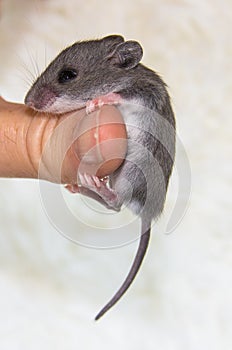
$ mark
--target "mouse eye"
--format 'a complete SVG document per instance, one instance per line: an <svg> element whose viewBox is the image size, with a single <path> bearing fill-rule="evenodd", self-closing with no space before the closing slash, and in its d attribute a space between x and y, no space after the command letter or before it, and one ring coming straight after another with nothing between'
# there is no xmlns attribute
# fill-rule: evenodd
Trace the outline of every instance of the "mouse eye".
<svg viewBox="0 0 232 350"><path fill-rule="evenodd" d="M76 70L70 69L64 69L66 70L62 70L59 74L58 77L58 81L60 84L68 82L71 80L75 79L77 75L77 74Z"/></svg>

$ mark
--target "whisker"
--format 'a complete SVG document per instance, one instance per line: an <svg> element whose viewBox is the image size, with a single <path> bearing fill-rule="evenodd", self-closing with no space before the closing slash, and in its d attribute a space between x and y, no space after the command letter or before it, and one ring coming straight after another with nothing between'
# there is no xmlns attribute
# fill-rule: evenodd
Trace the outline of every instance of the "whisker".
<svg viewBox="0 0 232 350"><path fill-rule="evenodd" d="M26 64L22 62L21 65L23 69L26 73L26 76L28 80L32 83L34 82L36 78L35 77L34 75L30 70Z"/></svg>
<svg viewBox="0 0 232 350"><path fill-rule="evenodd" d="M34 62L36 71L37 77L40 75L40 71L38 63L38 53L36 50L36 57L34 58Z"/></svg>
<svg viewBox="0 0 232 350"><path fill-rule="evenodd" d="M36 78L29 68L29 66L28 65L20 54L16 52L15 54L17 58L18 64L16 71L17 78L22 82L23 82L23 86L27 89L31 87L35 81Z"/></svg>
<svg viewBox="0 0 232 350"><path fill-rule="evenodd" d="M26 87L28 90L31 86L33 84L29 81L23 76L21 75L23 74L17 74L17 76L20 80L24 82L25 89Z"/></svg>
<svg viewBox="0 0 232 350"><path fill-rule="evenodd" d="M26 72L27 72L33 81L35 81L37 79L38 75L36 71L35 70L34 60L33 59L31 53L28 48L28 46L24 43L26 54L29 59L29 65L21 58L23 57L19 57L20 59L21 64ZM30 69L31 67L32 69L32 70Z"/></svg>
<svg viewBox="0 0 232 350"><path fill-rule="evenodd" d="M36 62L35 58L34 58L32 53L30 52L28 52L30 60L35 76L37 77L39 76L38 71L36 64Z"/></svg>
<svg viewBox="0 0 232 350"><path fill-rule="evenodd" d="M47 66L47 47L45 43L44 50L44 70Z"/></svg>
<svg viewBox="0 0 232 350"><path fill-rule="evenodd" d="M28 84L31 85L35 82L36 78L29 68L27 64L24 61L19 55L17 55L19 59L20 67L18 70L19 70L21 77L25 82L26 80Z"/></svg>
<svg viewBox="0 0 232 350"><path fill-rule="evenodd" d="M26 53L29 59L30 65L32 69L31 75L33 75L33 80L35 81L38 77L40 74L39 69L36 58L32 56L34 55L32 54L31 50L29 50L27 45L25 45L25 47Z"/></svg>

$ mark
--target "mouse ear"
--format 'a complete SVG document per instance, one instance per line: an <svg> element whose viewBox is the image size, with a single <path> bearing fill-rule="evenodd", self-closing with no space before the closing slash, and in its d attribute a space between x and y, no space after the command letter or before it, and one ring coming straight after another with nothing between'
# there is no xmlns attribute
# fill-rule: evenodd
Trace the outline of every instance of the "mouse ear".
<svg viewBox="0 0 232 350"><path fill-rule="evenodd" d="M113 53L108 56L108 59L115 65L122 68L129 69L133 68L138 65L143 55L143 51L142 48L138 42L134 41L129 41L122 43L117 46Z"/></svg>
<svg viewBox="0 0 232 350"><path fill-rule="evenodd" d="M106 42L108 44L112 45L119 44L123 42L124 42L124 38L120 35L109 35L107 36L103 38L102 37L102 41Z"/></svg>

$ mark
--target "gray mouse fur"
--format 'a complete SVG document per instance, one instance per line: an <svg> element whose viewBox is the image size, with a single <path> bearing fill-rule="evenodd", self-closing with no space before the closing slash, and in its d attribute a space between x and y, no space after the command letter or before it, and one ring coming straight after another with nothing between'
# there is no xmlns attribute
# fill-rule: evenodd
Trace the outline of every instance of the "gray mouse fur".
<svg viewBox="0 0 232 350"><path fill-rule="evenodd" d="M143 53L142 49L139 43L135 41L124 41L124 37L117 35L111 35L98 40L80 41L62 51L38 78L29 91L25 99L26 104L37 110L58 113L63 113L85 107L88 102L99 97L113 92L120 95L122 102L117 105L122 113L127 130L128 138L128 148L126 158L121 167L109 176L111 192L107 193L103 190L97 193L83 186L82 193L99 200L109 208L120 210L123 203L135 213L141 217L141 234L139 246L130 272L121 287L110 301L99 313L96 317L97 320L116 303L129 287L136 275L146 252L149 241L151 223L153 219L157 219L163 210L169 180L172 170L175 153L175 120L168 93L165 84L158 74L146 67L140 63ZM128 186L128 182L132 184L132 189Z"/></svg>

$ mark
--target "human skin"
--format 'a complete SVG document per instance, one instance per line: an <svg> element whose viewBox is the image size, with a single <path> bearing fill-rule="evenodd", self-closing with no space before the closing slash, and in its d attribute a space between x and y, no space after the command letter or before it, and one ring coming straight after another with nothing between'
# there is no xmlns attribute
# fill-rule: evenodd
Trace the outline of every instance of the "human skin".
<svg viewBox="0 0 232 350"><path fill-rule="evenodd" d="M74 184L77 180L77 172L80 161L78 154L77 143L75 135L78 135L78 122L85 114L85 110L80 110L74 114L54 115L36 112L24 105L16 103L9 102L0 97L0 177L15 178L38 178L57 183L64 183ZM116 130L116 137L118 137L118 130ZM85 142L84 138L81 142Z"/></svg>

